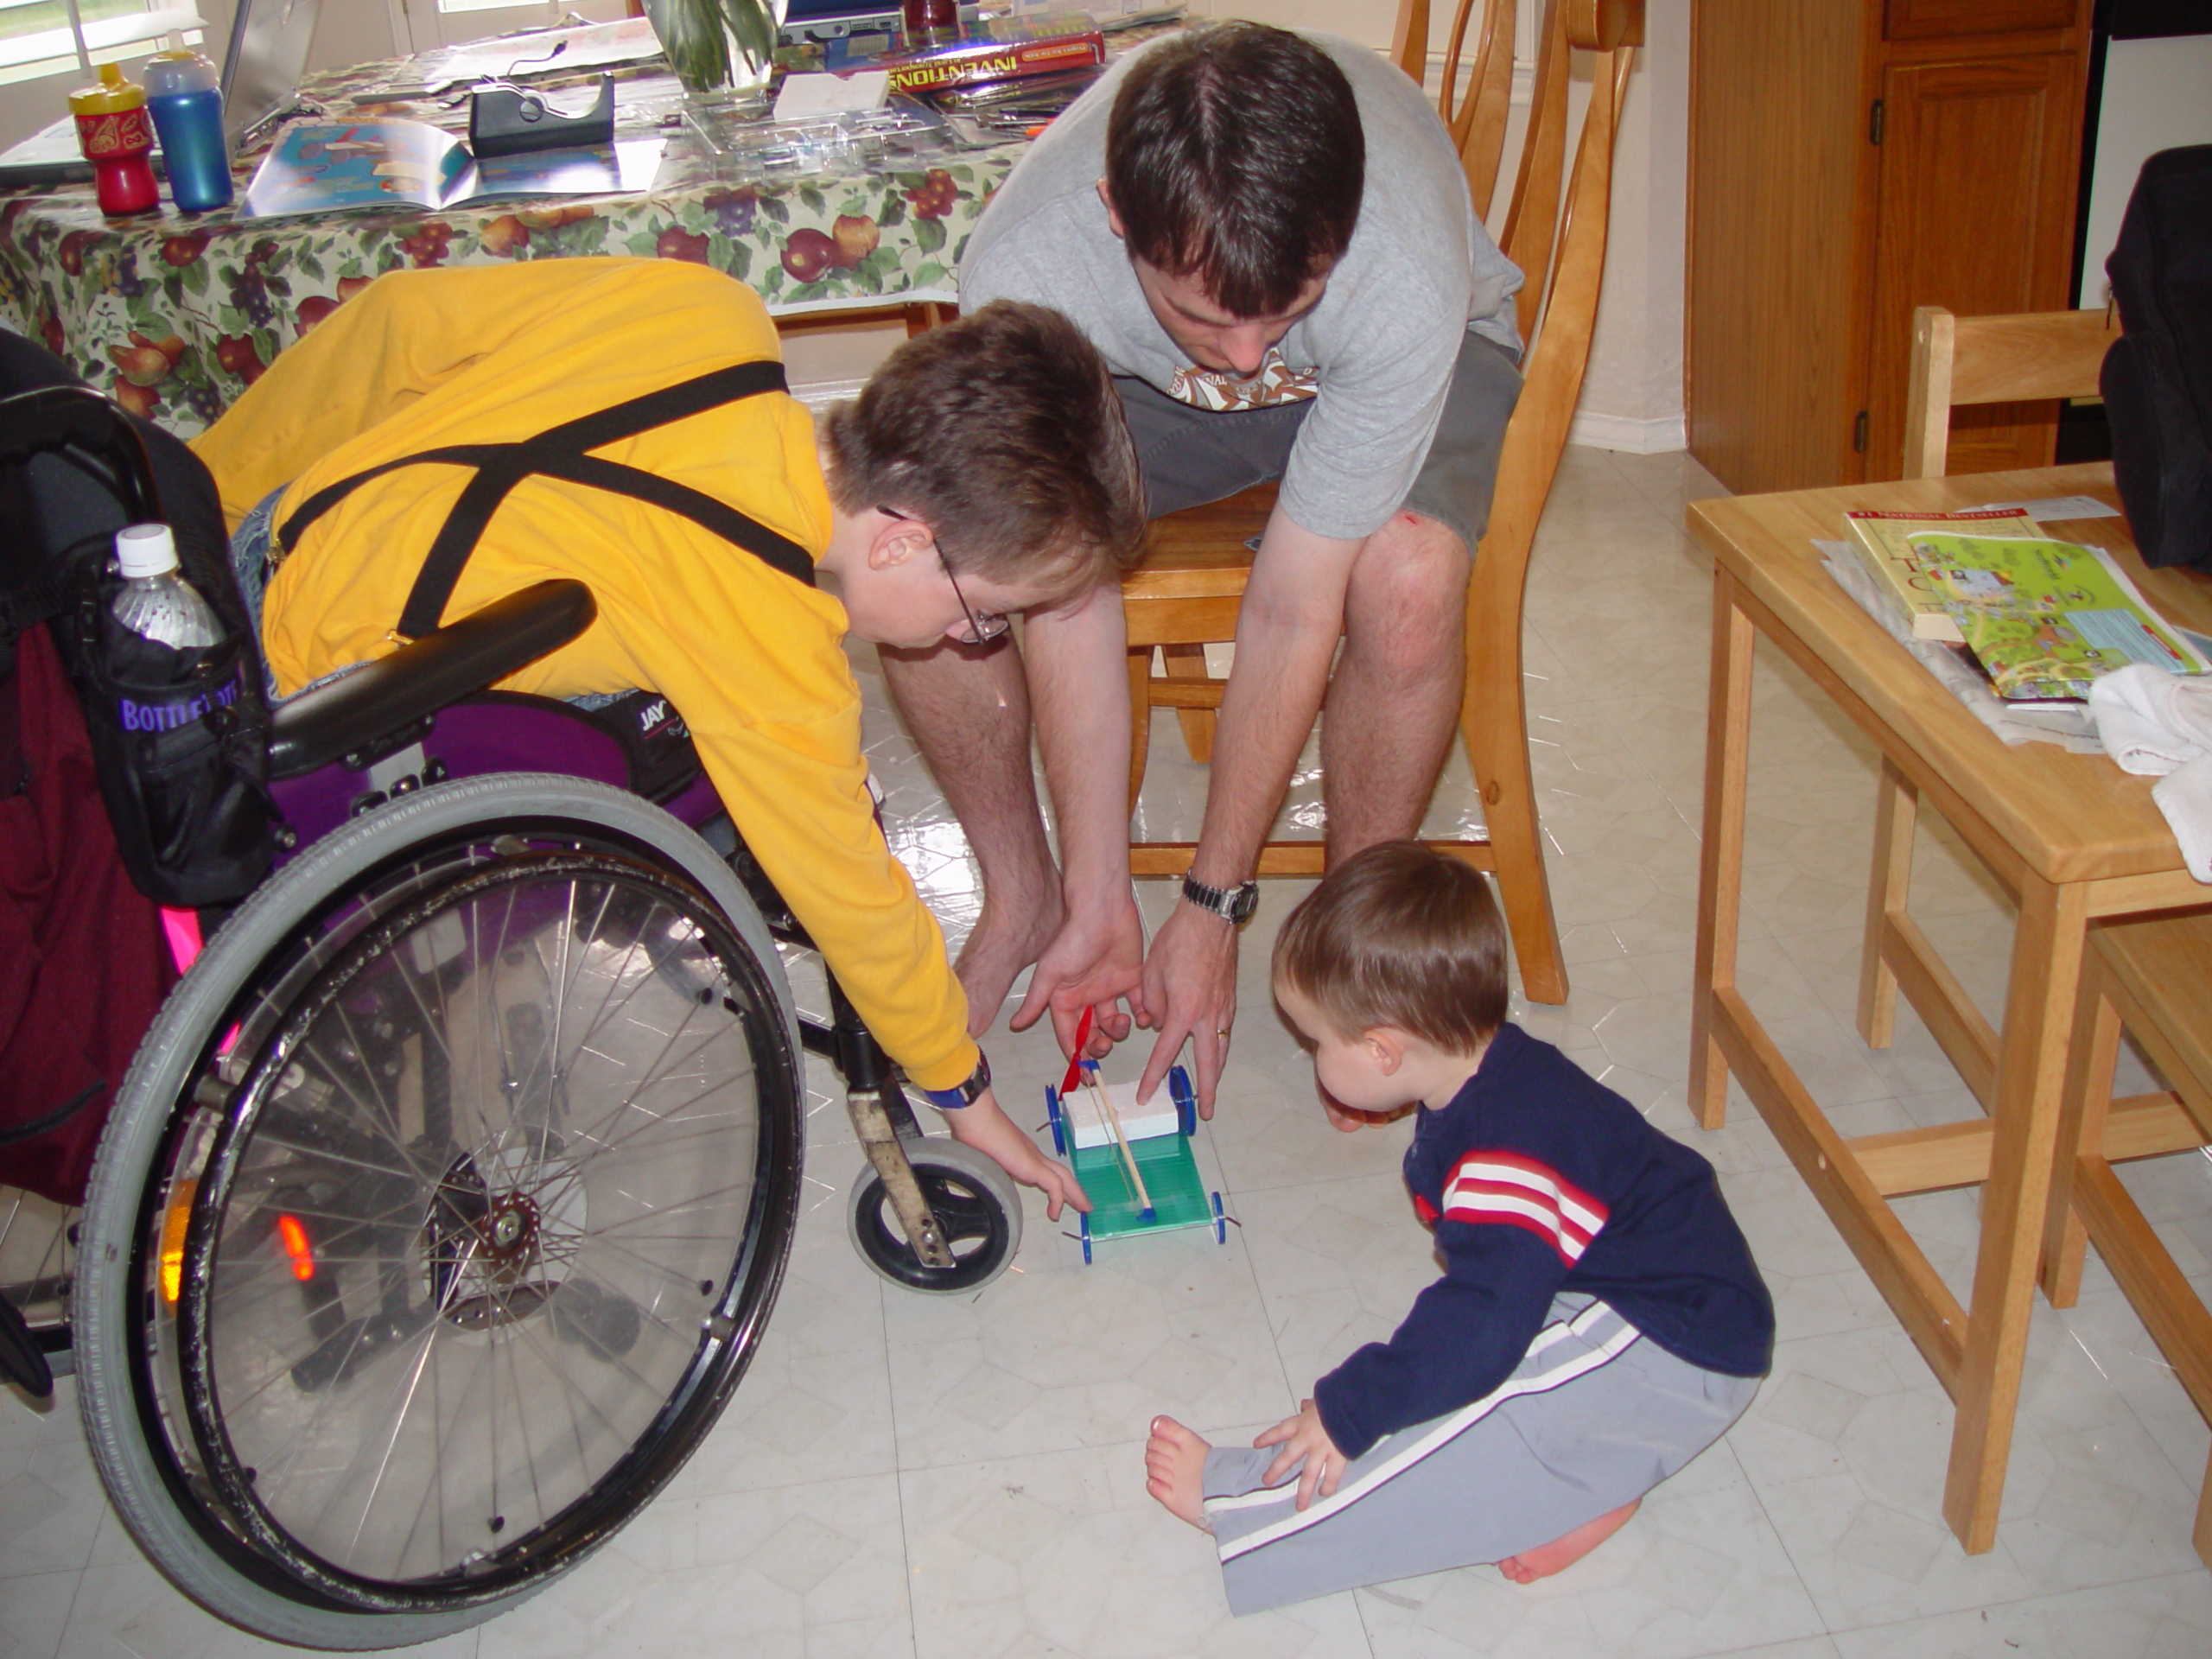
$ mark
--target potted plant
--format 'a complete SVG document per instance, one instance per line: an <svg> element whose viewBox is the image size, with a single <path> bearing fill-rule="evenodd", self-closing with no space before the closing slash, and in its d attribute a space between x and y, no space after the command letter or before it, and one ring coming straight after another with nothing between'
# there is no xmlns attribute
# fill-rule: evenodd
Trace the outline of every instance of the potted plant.
<svg viewBox="0 0 2212 1659"><path fill-rule="evenodd" d="M688 92L705 94L725 93L765 85L771 67L783 10L783 0L644 0L645 13L678 80Z"/></svg>

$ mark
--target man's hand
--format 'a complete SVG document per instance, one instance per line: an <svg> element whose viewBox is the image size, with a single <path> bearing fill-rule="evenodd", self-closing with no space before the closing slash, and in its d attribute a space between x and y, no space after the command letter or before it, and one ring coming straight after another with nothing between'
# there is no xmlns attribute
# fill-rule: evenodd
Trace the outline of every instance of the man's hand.
<svg viewBox="0 0 2212 1659"><path fill-rule="evenodd" d="M1216 1087L1224 1064L1236 1007L1237 930L1230 921L1179 900L1155 938L1143 964L1141 1010L1159 1034L1139 1084L1137 1101L1147 1103L1173 1065L1187 1036L1193 1042L1197 1068L1196 1093L1198 1115L1209 1120L1213 1114Z"/></svg>
<svg viewBox="0 0 2212 1659"><path fill-rule="evenodd" d="M1009 1023L1011 1031L1022 1032L1049 1009L1060 1048L1068 1058L1102 1058L1132 1031L1131 1014L1120 1005L1125 996L1141 1017L1143 1010L1141 988L1144 954L1141 923L1134 899L1125 890L1122 900L1109 915L1081 917L1072 912L1037 960L1025 999ZM1085 1007L1095 1009L1093 1028L1084 1057L1074 1053L1075 1035Z"/></svg>
<svg viewBox="0 0 2212 1659"><path fill-rule="evenodd" d="M1313 1399L1304 1400L1300 1414L1260 1433L1253 1442L1256 1450L1279 1445L1281 1449L1263 1474L1262 1484L1273 1487L1302 1460L1294 1508L1302 1512L1309 1507L1315 1495L1333 1497L1349 1461L1333 1443L1324 1425Z"/></svg>
<svg viewBox="0 0 2212 1659"><path fill-rule="evenodd" d="M1039 1189L1046 1197L1048 1219L1057 1222L1065 1204L1087 1213L1093 1206L1071 1171L1064 1164L1043 1155L1031 1138L1007 1116L988 1089L968 1107L943 1114L953 1139L991 1158L1017 1182Z"/></svg>

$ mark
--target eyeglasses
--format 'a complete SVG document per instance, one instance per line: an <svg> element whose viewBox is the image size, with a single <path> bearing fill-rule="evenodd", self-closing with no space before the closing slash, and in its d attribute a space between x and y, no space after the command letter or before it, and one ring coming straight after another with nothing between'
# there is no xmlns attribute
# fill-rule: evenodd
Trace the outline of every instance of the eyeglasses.
<svg viewBox="0 0 2212 1659"><path fill-rule="evenodd" d="M969 624L967 632L959 638L958 643L972 645L986 644L1004 635L1011 626L1008 617L1003 613L977 613L967 601L940 543L937 548L942 569ZM879 506L878 511L887 517L905 522L919 522L909 515L887 506Z"/></svg>

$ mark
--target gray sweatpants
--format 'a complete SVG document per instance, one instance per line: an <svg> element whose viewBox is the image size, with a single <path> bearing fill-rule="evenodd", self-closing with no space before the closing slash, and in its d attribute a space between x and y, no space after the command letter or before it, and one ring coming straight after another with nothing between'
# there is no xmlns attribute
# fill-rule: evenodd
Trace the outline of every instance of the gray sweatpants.
<svg viewBox="0 0 2212 1659"><path fill-rule="evenodd" d="M1240 1616L1352 1587L1499 1560L1548 1541L1648 1492L1718 1439L1750 1404L1758 1382L1704 1370L1665 1352L1601 1301L1561 1296L1517 1369L1490 1395L1458 1411L1387 1436L1347 1467L1336 1493L1296 1512L1294 1478L1270 1490L1259 1484L1274 1451L1220 1447L1210 1452L1205 1471L1205 1511L1217 1545L1230 1609Z"/></svg>

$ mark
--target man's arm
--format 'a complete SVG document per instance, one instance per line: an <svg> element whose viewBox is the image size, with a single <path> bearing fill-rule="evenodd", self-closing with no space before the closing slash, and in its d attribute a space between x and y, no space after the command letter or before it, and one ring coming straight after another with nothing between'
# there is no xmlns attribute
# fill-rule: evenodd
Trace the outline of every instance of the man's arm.
<svg viewBox="0 0 2212 1659"><path fill-rule="evenodd" d="M1234 664L1219 717L1207 804L1191 874L1203 885L1231 889L1250 877L1300 752L1320 707L1342 622L1349 575L1363 542L1322 537L1301 528L1278 508L1268 521L1240 608ZM1198 1110L1209 1118L1236 1006L1236 933L1230 922L1179 901L1154 939L1146 960L1141 993L1144 1012L1160 1033L1139 1086L1139 1099L1148 1100L1188 1037L1195 1040Z"/></svg>
<svg viewBox="0 0 2212 1659"><path fill-rule="evenodd" d="M1039 956L1025 1001L1010 1022L1011 1029L1024 1030L1049 1006L1063 1051L1071 1052L1083 1007L1093 1005L1102 1035L1118 1041L1129 1034L1130 1020L1118 1000L1127 995L1142 1017L1137 996L1144 941L1129 880L1127 784L1130 754L1125 627L1118 585L1107 582L1076 601L1027 613L1021 651L1035 726L1054 807L1065 913L1063 927Z"/></svg>

